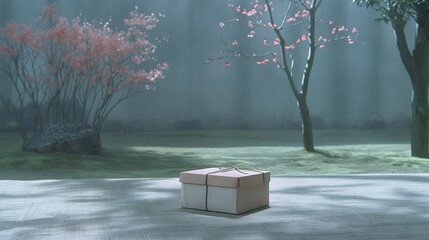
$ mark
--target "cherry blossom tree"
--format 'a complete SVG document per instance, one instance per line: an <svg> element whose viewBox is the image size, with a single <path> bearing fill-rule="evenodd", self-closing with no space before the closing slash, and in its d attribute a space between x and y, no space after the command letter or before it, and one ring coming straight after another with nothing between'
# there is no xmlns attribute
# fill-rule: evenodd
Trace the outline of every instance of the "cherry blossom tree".
<svg viewBox="0 0 429 240"><path fill-rule="evenodd" d="M390 24L395 34L397 46L400 54L401 59L411 81L413 94L412 101L412 120L411 143L411 154L416 157L429 158L429 107L428 103L429 99L428 91L429 83L429 0L353 0L358 6L371 8L377 11L380 16L377 20ZM410 50L408 42L410 39L406 36L405 31L407 24L411 21L417 25L414 46L414 50Z"/></svg>
<svg viewBox="0 0 429 240"><path fill-rule="evenodd" d="M115 107L126 99L145 90L154 90L158 80L163 79L168 68L166 63L157 63L157 45L162 39L153 38L151 32L157 25L162 14L157 15L140 13L136 7L123 22L125 30L117 30L110 27L110 22L100 23L81 21L79 17L75 18L70 21L58 15L54 4L45 8L44 13L33 26L12 22L7 24L1 29L0 46L0 69L5 77L1 79L6 82L9 89L0 95L0 99L16 121L23 140L27 140L29 132L36 134L49 125L59 123L82 122L90 124L99 135L103 123ZM25 116L32 115L33 121L33 129L27 129L24 124Z"/></svg>
<svg viewBox="0 0 429 240"><path fill-rule="evenodd" d="M227 68L232 66L232 59L238 57L256 59L256 66L272 66L282 71L289 84L297 103L302 122L303 143L305 150L311 152L315 152L311 119L307 99L309 85L313 68L318 51L325 48L335 40L344 40L346 44L353 45L357 34L357 29L339 25L330 20L318 19L317 14L323 0L290 0L286 1L254 0L252 1L242 1L244 5L234 4L229 5L237 15L233 18L219 23L219 27L223 30L230 28L231 24L243 23L247 25L247 33L244 39L235 39L231 41L225 41L225 48L219 58L207 60L220 63Z"/></svg>

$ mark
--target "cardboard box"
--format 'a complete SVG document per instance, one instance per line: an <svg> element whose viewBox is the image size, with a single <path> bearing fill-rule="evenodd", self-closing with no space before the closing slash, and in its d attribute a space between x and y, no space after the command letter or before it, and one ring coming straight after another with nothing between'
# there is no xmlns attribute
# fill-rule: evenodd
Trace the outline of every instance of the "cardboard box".
<svg viewBox="0 0 429 240"><path fill-rule="evenodd" d="M180 182L182 183L181 196L182 207L187 208L229 213L238 214L269 205L269 190L270 172L264 171L252 171L236 169L214 168L201 169L183 172L180 175Z"/></svg>

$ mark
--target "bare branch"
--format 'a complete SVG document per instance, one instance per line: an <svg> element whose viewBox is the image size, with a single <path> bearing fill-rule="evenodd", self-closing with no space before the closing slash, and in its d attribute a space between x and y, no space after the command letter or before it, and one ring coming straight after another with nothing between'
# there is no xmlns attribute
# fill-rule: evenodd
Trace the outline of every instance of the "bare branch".
<svg viewBox="0 0 429 240"><path fill-rule="evenodd" d="M282 27L284 27L289 15L291 9L292 3L292 1L290 1L288 5L287 10L285 12L281 25L277 28L282 29L284 28Z"/></svg>

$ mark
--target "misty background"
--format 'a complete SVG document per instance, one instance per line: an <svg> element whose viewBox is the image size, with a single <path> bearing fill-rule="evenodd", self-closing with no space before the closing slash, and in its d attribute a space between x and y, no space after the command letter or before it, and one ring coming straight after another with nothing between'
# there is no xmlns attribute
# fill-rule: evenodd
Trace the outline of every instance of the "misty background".
<svg viewBox="0 0 429 240"><path fill-rule="evenodd" d="M235 14L228 4L246 1L206 0L66 0L59 1L35 0L0 0L0 26L10 21L30 23L40 14L44 6L57 1L60 15L71 19L81 14L81 19L106 21L112 19L111 27L121 26L122 21L136 5L144 13L160 12L165 14L155 32L159 36L167 36L169 41L160 45L158 55L160 62L168 62L171 66L164 80L159 81L156 91L148 91L141 95L132 97L118 106L105 126L107 130L120 130L114 128L127 128L125 130L213 129L217 128L258 129L299 128L300 119L295 100L284 74L273 66L257 66L255 60L235 59L229 69L220 64L213 63L207 64L206 60L220 55L219 51L223 49L223 40L235 40L223 34L218 22L233 18ZM408 76L400 60L392 30L387 24L374 22L376 14L370 10L359 8L351 1L337 0L326 0L319 12L319 18L334 20L338 24L358 28L359 35L355 45L350 46L345 42L336 42L318 51L310 83L308 101L315 128L408 128L410 123L411 87ZM244 35L248 30L246 24L236 24L236 33ZM408 34L413 45L414 24L409 24ZM305 60L307 55L297 56L297 61ZM0 86L4 86L4 82L0 81Z"/></svg>

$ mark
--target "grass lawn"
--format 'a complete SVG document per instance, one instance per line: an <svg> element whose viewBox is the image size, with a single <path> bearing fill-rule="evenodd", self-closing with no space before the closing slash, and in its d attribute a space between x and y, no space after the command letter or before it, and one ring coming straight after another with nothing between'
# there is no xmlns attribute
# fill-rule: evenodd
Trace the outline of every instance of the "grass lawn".
<svg viewBox="0 0 429 240"><path fill-rule="evenodd" d="M302 149L300 131L249 131L213 130L211 131L151 132L131 133L105 133L101 136L105 153L101 156L82 156L66 154L41 154L20 152L21 140L17 134L0 133L0 179L63 179L86 178L124 178L147 177L177 177L181 171L205 167L220 166L226 167L239 165L243 168L257 168L263 170L269 170L276 176L365 173L429 173L429 160L410 157L409 130L315 130L315 142L319 153L307 153Z"/></svg>

